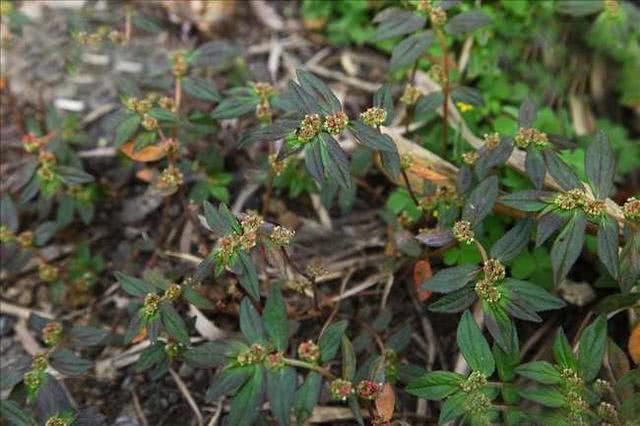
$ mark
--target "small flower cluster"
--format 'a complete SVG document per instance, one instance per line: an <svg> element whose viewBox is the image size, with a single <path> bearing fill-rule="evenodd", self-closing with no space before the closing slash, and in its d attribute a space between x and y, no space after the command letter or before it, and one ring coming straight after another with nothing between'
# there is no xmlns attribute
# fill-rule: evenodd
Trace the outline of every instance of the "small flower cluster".
<svg viewBox="0 0 640 426"><path fill-rule="evenodd" d="M170 301L174 301L179 298L182 293L182 288L179 284L175 283L173 283L169 285L169 286L165 291L162 297L163 300Z"/></svg>
<svg viewBox="0 0 640 426"><path fill-rule="evenodd" d="M256 118L262 122L269 122L272 117L272 113L269 100L274 92L273 86L271 84L263 82L257 82L253 84L253 88L255 92L259 99L259 101L256 107Z"/></svg>
<svg viewBox="0 0 640 426"><path fill-rule="evenodd" d="M623 211L624 217L628 220L635 222L640 222L640 199L634 198L636 197L632 197L627 200L623 206Z"/></svg>
<svg viewBox="0 0 640 426"><path fill-rule="evenodd" d="M459 242L469 244L473 243L475 236L470 221L460 220L455 223L453 227L453 234L455 239Z"/></svg>
<svg viewBox="0 0 640 426"><path fill-rule="evenodd" d="M46 376L45 371L48 365L47 359L45 354L39 354L34 357L32 363L31 370L24 374L23 379L24 384L27 389L28 394L32 396L36 394L43 382Z"/></svg>
<svg viewBox="0 0 640 426"><path fill-rule="evenodd" d="M375 127L381 126L385 121L387 116L387 112L383 108L377 107L369 107L366 111L361 113L360 117L364 123L370 126Z"/></svg>
<svg viewBox="0 0 640 426"><path fill-rule="evenodd" d="M405 104L405 105L410 106L415 105L418 100L423 93L416 87L410 84L407 84L401 97L399 101Z"/></svg>
<svg viewBox="0 0 640 426"><path fill-rule="evenodd" d="M30 133L28 133L23 136L21 140L24 150L28 153L32 153L37 151L44 147L48 142L50 138L44 137L38 137Z"/></svg>
<svg viewBox="0 0 640 426"><path fill-rule="evenodd" d="M175 108L174 100L170 97L166 96L161 96L157 93L151 92L145 96L145 98L141 99L134 97L128 97L123 100L124 107L132 112L139 114L144 118L149 117L146 115L156 104L162 108L173 111Z"/></svg>
<svg viewBox="0 0 640 426"><path fill-rule="evenodd" d="M301 360L312 363L316 363L319 359L320 355L320 351L319 346L312 341L313 340L309 340L304 342L300 343L297 350L298 356Z"/></svg>
<svg viewBox="0 0 640 426"><path fill-rule="evenodd" d="M52 321L47 323L45 327L42 330L42 337L44 344L50 347L54 346L59 343L62 337L63 333L63 329L62 324L56 321Z"/></svg>
<svg viewBox="0 0 640 426"><path fill-rule="evenodd" d="M488 396L481 392L473 392L465 399L465 411L471 414L476 416L484 414L491 408L491 401Z"/></svg>
<svg viewBox="0 0 640 426"><path fill-rule="evenodd" d="M382 388L382 384L369 380L364 380L359 382L356 388L356 392L358 396L363 399L371 400L375 400L379 394Z"/></svg>
<svg viewBox="0 0 640 426"><path fill-rule="evenodd" d="M616 408L613 404L606 402L600 402L598 406L596 411L599 416L607 423L613 425L620 425L625 424L620 417Z"/></svg>
<svg viewBox="0 0 640 426"><path fill-rule="evenodd" d="M264 219L255 212L250 212L240 220L241 232L227 235L220 238L218 248L215 255L221 265L228 265L230 261L238 249L249 250L256 246L261 228L264 223Z"/></svg>
<svg viewBox="0 0 640 426"><path fill-rule="evenodd" d="M447 15L445 10L439 6L435 6L437 7L432 7L429 13L429 17L431 22L434 27L442 27L446 23L447 19Z"/></svg>
<svg viewBox="0 0 640 426"><path fill-rule="evenodd" d="M254 344L246 351L239 353L236 358L237 363L241 366L253 365L262 362L267 354L267 351L265 347L261 345L256 343Z"/></svg>
<svg viewBox="0 0 640 426"><path fill-rule="evenodd" d="M324 121L323 128L329 133L334 136L340 134L344 130L345 130L349 122L348 116L344 112L340 111L339 112L326 116Z"/></svg>
<svg viewBox="0 0 640 426"><path fill-rule="evenodd" d="M157 119L156 119L150 115L145 113L143 116L142 123L141 123L144 128L148 131L154 131L158 129L158 123Z"/></svg>
<svg viewBox="0 0 640 426"><path fill-rule="evenodd" d="M166 353L170 360L173 360L177 358L184 348L184 345L181 344L177 342L170 342L165 345L164 349Z"/></svg>
<svg viewBox="0 0 640 426"><path fill-rule="evenodd" d="M284 356L282 352L274 352L266 356L264 361L267 368L274 370L282 368L285 366Z"/></svg>
<svg viewBox="0 0 640 426"><path fill-rule="evenodd" d="M460 384L461 389L465 392L469 393L477 390L483 387L487 384L487 379L485 375L478 371L473 371L467 378L467 379Z"/></svg>
<svg viewBox="0 0 640 426"><path fill-rule="evenodd" d="M330 392L332 399L343 401L347 401L345 400L354 393L353 385L350 381L342 379L334 379L330 384Z"/></svg>
<svg viewBox="0 0 640 426"><path fill-rule="evenodd" d="M483 270L485 278L493 282L496 282L504 279L506 275L504 265L497 259L491 258L486 261L483 266Z"/></svg>
<svg viewBox="0 0 640 426"><path fill-rule="evenodd" d="M275 226L269 237L272 242L277 245L282 246L288 246L295 235L295 231L285 227L277 225L279 226Z"/></svg>
<svg viewBox="0 0 640 426"><path fill-rule="evenodd" d="M322 127L322 121L321 117L317 114L307 114L302 121L297 132L297 137L301 142L306 143L310 141L314 138L319 134Z"/></svg>
<svg viewBox="0 0 640 426"><path fill-rule="evenodd" d="M75 38L80 44L88 46L96 46L101 43L108 39L115 44L122 44L126 41L126 37L121 31L115 30L109 30L109 28L105 26L102 26L92 33L88 33L84 31L77 32L74 36Z"/></svg>
<svg viewBox="0 0 640 426"><path fill-rule="evenodd" d="M604 200L598 200L589 198L584 190L578 189L572 189L572 190L557 195L553 201L556 206L557 207L563 210L571 210L581 208L584 212L590 216L595 217L603 215L606 211L606 204Z"/></svg>
<svg viewBox="0 0 640 426"><path fill-rule="evenodd" d="M532 145L541 148L543 148L549 145L549 141L546 133L534 128L520 128L517 133L514 139L514 143L518 148L525 149Z"/></svg>
<svg viewBox="0 0 640 426"><path fill-rule="evenodd" d="M462 154L462 158L464 163L470 166L474 165L475 164L479 157L479 153L476 151L470 151Z"/></svg>
<svg viewBox="0 0 640 426"><path fill-rule="evenodd" d="M492 150L496 148L500 143L500 137L499 133L496 132L488 134L484 134L483 138L484 140L484 145L487 149Z"/></svg>
<svg viewBox="0 0 640 426"><path fill-rule="evenodd" d="M74 421L73 417L72 416L62 415L57 415L50 417L45 424L45 426L69 426L73 425Z"/></svg>
<svg viewBox="0 0 640 426"><path fill-rule="evenodd" d="M179 51L172 54L171 59L172 65L172 69L174 76L178 79L182 78L187 74L189 66L187 59L186 51Z"/></svg>
<svg viewBox="0 0 640 426"><path fill-rule="evenodd" d="M485 278L483 278L477 282L474 289L476 293L480 299L489 303L495 303L499 301L501 297L501 294L495 286L493 282Z"/></svg>
<svg viewBox="0 0 640 426"><path fill-rule="evenodd" d="M443 67L438 64L433 64L430 68L428 72L429 76L437 83L441 85L442 85L448 80L448 76Z"/></svg>
<svg viewBox="0 0 640 426"><path fill-rule="evenodd" d="M400 160L400 165L401 169L406 171L407 170L411 168L414 162L414 161L413 157L409 154L403 154Z"/></svg>
<svg viewBox="0 0 640 426"><path fill-rule="evenodd" d="M156 314L158 312L159 306L162 300L160 296L155 293L148 293L145 297L142 309L142 314L144 318L148 320L153 318Z"/></svg>
<svg viewBox="0 0 640 426"><path fill-rule="evenodd" d="M0 227L0 242L10 242L14 240L23 248L29 248L33 246L34 236L33 232L28 230L22 232L16 236L9 230L5 227Z"/></svg>
<svg viewBox="0 0 640 426"><path fill-rule="evenodd" d="M164 169L161 173L158 181L156 184L157 189L164 191L173 192L180 186L184 183L184 178L182 173L179 168L173 165L169 165L168 167Z"/></svg>
<svg viewBox="0 0 640 426"><path fill-rule="evenodd" d="M51 283L57 280L59 276L59 270L56 266L43 262L39 264L38 273L40 280Z"/></svg>

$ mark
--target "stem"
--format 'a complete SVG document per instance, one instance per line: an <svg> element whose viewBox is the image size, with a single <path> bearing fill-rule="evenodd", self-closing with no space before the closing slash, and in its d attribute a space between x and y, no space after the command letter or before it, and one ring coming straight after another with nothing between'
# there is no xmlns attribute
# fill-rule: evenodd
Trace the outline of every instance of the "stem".
<svg viewBox="0 0 640 426"><path fill-rule="evenodd" d="M406 186L409 193L412 199L418 208L419 206L420 208L420 203L416 195L413 190L406 172L404 169L401 169L401 173Z"/></svg>
<svg viewBox="0 0 640 426"><path fill-rule="evenodd" d="M130 7L126 7L125 18L125 40L127 45L130 42L132 33L132 8Z"/></svg>
<svg viewBox="0 0 640 426"><path fill-rule="evenodd" d="M488 257L487 253L485 249L478 241L474 239L474 242L477 248L480 253L484 263L488 261Z"/></svg>
<svg viewBox="0 0 640 426"><path fill-rule="evenodd" d="M182 97L182 86L181 82L182 78L178 77L177 79L176 77L175 92L175 96L174 103L175 103L176 115L179 111Z"/></svg>
<svg viewBox="0 0 640 426"><path fill-rule="evenodd" d="M444 100L443 101L443 108L442 121L443 125L442 142L442 156L446 153L448 138L448 108L450 87L449 85L448 52L446 39L441 28L437 28L436 33L442 53L443 61L444 79L442 87Z"/></svg>
<svg viewBox="0 0 640 426"><path fill-rule="evenodd" d="M294 359L288 358L283 358L284 363L290 366L308 369L319 373L325 377L330 380L334 380L335 376L328 370L318 365L313 364L306 362Z"/></svg>

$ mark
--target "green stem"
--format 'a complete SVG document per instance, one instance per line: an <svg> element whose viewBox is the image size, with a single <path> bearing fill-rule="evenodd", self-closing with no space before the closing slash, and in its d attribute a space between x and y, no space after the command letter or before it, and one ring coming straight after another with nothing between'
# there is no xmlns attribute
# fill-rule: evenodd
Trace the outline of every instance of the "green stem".
<svg viewBox="0 0 640 426"><path fill-rule="evenodd" d="M328 370L318 365L312 364L307 362L289 358L284 358L283 360L287 365L295 367L303 368L314 371L319 373L325 377L330 380L334 380L335 376Z"/></svg>

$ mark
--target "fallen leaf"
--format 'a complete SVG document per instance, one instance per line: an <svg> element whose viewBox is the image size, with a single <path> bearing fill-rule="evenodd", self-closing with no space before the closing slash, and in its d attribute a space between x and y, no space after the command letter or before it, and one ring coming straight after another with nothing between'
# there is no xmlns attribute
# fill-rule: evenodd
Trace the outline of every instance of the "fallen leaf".
<svg viewBox="0 0 640 426"><path fill-rule="evenodd" d="M156 180L158 174L156 170L149 168L145 168L138 170L136 173L136 178L137 178L142 181L148 183L150 183Z"/></svg>
<svg viewBox="0 0 640 426"><path fill-rule="evenodd" d="M628 350L631 357L636 365L640 364L640 321L634 327L629 338L628 346Z"/></svg>
<svg viewBox="0 0 640 426"><path fill-rule="evenodd" d="M123 145L120 149L121 152L135 161L142 162L152 162L157 161L167 156L166 143L163 143L147 146L137 151L134 151L135 142L137 141L133 140Z"/></svg>
<svg viewBox="0 0 640 426"><path fill-rule="evenodd" d="M426 280L432 276L432 271L430 263L428 259L423 259L417 261L414 266L413 276L414 282L414 287L416 291L418 299L421 303L427 300L431 297L432 293L431 291L422 289L421 286Z"/></svg>
<svg viewBox="0 0 640 426"><path fill-rule="evenodd" d="M395 405L395 393L392 385L386 382L376 399L375 404L376 410L382 421L389 422L392 418L394 413Z"/></svg>
<svg viewBox="0 0 640 426"><path fill-rule="evenodd" d="M432 181L448 181L449 179L445 176L438 173L426 167L422 166L418 164L414 164L409 168L409 172L424 179Z"/></svg>
<svg viewBox="0 0 640 426"><path fill-rule="evenodd" d="M139 343L146 339L148 334L147 329L146 327L143 327L136 336L132 339L132 343L135 344Z"/></svg>

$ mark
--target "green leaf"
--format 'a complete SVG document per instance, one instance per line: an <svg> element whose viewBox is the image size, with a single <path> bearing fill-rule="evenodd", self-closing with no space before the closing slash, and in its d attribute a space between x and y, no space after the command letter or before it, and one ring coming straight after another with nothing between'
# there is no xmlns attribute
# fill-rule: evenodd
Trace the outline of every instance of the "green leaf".
<svg viewBox="0 0 640 426"><path fill-rule="evenodd" d="M267 392L273 416L277 419L280 425L289 425L289 416L294 400L296 388L296 370L290 367L285 367L274 370L267 370Z"/></svg>
<svg viewBox="0 0 640 426"><path fill-rule="evenodd" d="M397 152L396 146L391 137L382 133L376 129L358 120L352 124L351 130L355 138L363 145L374 150L383 151Z"/></svg>
<svg viewBox="0 0 640 426"><path fill-rule="evenodd" d="M489 346L473 317L469 311L465 311L458 325L456 338L458 346L464 358L471 369L483 373L486 377L491 376L495 369L495 362Z"/></svg>
<svg viewBox="0 0 640 426"><path fill-rule="evenodd" d="M117 148L130 140L135 134L138 129L141 122L141 117L136 114L130 114L119 124L116 130L114 145Z"/></svg>
<svg viewBox="0 0 640 426"><path fill-rule="evenodd" d="M605 297L593 308L594 312L598 313L607 314L615 311L621 309L627 308L633 306L640 298L640 293L633 293L627 294L621 293L623 294L613 294Z"/></svg>
<svg viewBox="0 0 640 426"><path fill-rule="evenodd" d="M468 33L485 26L489 25L492 21L490 17L479 9L459 13L449 20L445 26L447 32L452 35L460 35Z"/></svg>
<svg viewBox="0 0 640 426"><path fill-rule="evenodd" d="M320 185L324 182L324 168L322 158L321 150L322 150L320 142L311 142L307 147L304 152L305 162L306 169L316 182Z"/></svg>
<svg viewBox="0 0 640 426"><path fill-rule="evenodd" d="M353 346L351 342L347 336L343 335L342 338L342 378L351 381L353 381L356 371L356 357Z"/></svg>
<svg viewBox="0 0 640 426"><path fill-rule="evenodd" d="M65 375L72 376L78 376L84 374L92 367L92 363L89 361L81 358L71 351L65 349L61 349L55 351L48 359L52 367L56 370Z"/></svg>
<svg viewBox="0 0 640 426"><path fill-rule="evenodd" d="M537 107L534 101L528 95L524 100L520 106L518 113L518 126L521 128L531 128L534 124L537 114Z"/></svg>
<svg viewBox="0 0 640 426"><path fill-rule="evenodd" d="M541 189L543 185L545 176L545 165L543 156L540 150L534 147L528 149L526 153L525 164L525 168L527 176L528 176L536 189Z"/></svg>
<svg viewBox="0 0 640 426"><path fill-rule="evenodd" d="M373 100L373 106L385 109L386 115L385 120L383 124L387 126L392 122L394 115L394 105L390 86L388 84L384 84L374 93Z"/></svg>
<svg viewBox="0 0 640 426"><path fill-rule="evenodd" d="M574 171L559 157L557 153L551 150L544 150L543 154L548 172L560 186L563 190L570 190L576 188L582 189L582 186L580 180Z"/></svg>
<svg viewBox="0 0 640 426"><path fill-rule="evenodd" d="M390 72L394 72L413 63L426 53L427 48L431 45L434 37L433 32L431 30L423 32L416 33L404 39L393 48L389 64L389 68Z"/></svg>
<svg viewBox="0 0 640 426"><path fill-rule="evenodd" d="M229 356L230 347L228 342L224 341L209 341L199 345L188 348L182 355L185 362L194 368L210 368L223 365Z"/></svg>
<svg viewBox="0 0 640 426"><path fill-rule="evenodd" d="M207 224L211 229L214 232L220 236L228 235L233 232L234 228L233 224L229 222L219 209L216 209L212 204L207 201L204 201L203 206L204 214Z"/></svg>
<svg viewBox="0 0 640 426"><path fill-rule="evenodd" d="M79 185L89 183L94 181L94 177L81 169L69 166L57 166L55 169L57 174L65 184L70 185Z"/></svg>
<svg viewBox="0 0 640 426"><path fill-rule="evenodd" d="M329 114L336 113L342 110L342 106L339 100L327 85L321 80L312 74L299 68L296 73L299 82L304 91L308 93L317 100L324 114Z"/></svg>
<svg viewBox="0 0 640 426"><path fill-rule="evenodd" d="M255 265L249 255L243 251L238 251L236 261L233 266L234 273L236 273L240 285L245 289L249 296L255 300L260 300L258 276Z"/></svg>
<svg viewBox="0 0 640 426"><path fill-rule="evenodd" d="M114 274L117 280L120 284L123 290L132 296L138 297L142 297L150 293L154 293L155 289L149 284L142 280L128 275L121 272L115 272Z"/></svg>
<svg viewBox="0 0 640 426"><path fill-rule="evenodd" d="M577 211L555 240L550 253L555 285L560 285L579 256L581 252L585 237L586 223L586 219L584 213Z"/></svg>
<svg viewBox="0 0 640 426"><path fill-rule="evenodd" d="M95 346L100 344L109 334L109 332L103 329L89 326L75 325L68 331L69 343L79 348Z"/></svg>
<svg viewBox="0 0 640 426"><path fill-rule="evenodd" d="M370 39L371 43L407 34L413 33L423 27L425 23L425 19L413 12L394 7L384 10L376 15L373 20L374 23L379 23L379 25Z"/></svg>
<svg viewBox="0 0 640 426"><path fill-rule="evenodd" d="M395 180L400 176L401 171L400 158L398 152L386 151L380 151L380 158L382 165L384 171ZM383 135L388 137L388 135Z"/></svg>
<svg viewBox="0 0 640 426"><path fill-rule="evenodd" d="M409 383L406 389L408 393L422 399L433 400L441 400L460 390L460 386L464 381L465 377L460 374L446 371L434 371L426 374Z"/></svg>
<svg viewBox="0 0 640 426"><path fill-rule="evenodd" d="M496 366L500 380L504 382L513 382L515 375L515 369L520 363L520 357L519 340L516 327L513 324L512 341L509 346L511 350L509 352L505 351L496 343L493 345L492 349ZM503 388L503 398L505 393Z"/></svg>
<svg viewBox="0 0 640 426"><path fill-rule="evenodd" d="M179 342L186 345L190 342L189 335L185 322L175 309L171 303L166 302L160 304L160 315L161 321L165 330L168 334Z"/></svg>
<svg viewBox="0 0 640 426"><path fill-rule="evenodd" d="M514 325L503 306L496 304L490 304L483 301L482 305L485 316L485 322L487 329L494 339L497 344L506 352L510 352L514 349L511 346L513 342Z"/></svg>
<svg viewBox="0 0 640 426"><path fill-rule="evenodd" d="M529 218L525 218L519 222L499 239L491 248L490 252L490 256L499 260L505 263L510 261L517 257L528 244L530 239L530 234L533 221Z"/></svg>
<svg viewBox="0 0 640 426"><path fill-rule="evenodd" d="M295 412L298 424L303 424L310 416L317 403L319 397L322 384L322 377L319 373L313 372L309 372L304 382L296 393L294 405Z"/></svg>
<svg viewBox="0 0 640 426"><path fill-rule="evenodd" d="M528 400L533 401L548 407L556 408L561 407L565 404L565 400L563 394L558 390L554 388L537 388L535 389L519 389L520 396Z"/></svg>
<svg viewBox="0 0 640 426"><path fill-rule="evenodd" d="M607 323L606 316L600 314L592 324L585 328L579 340L578 355L578 367L582 377L586 382L590 382L596 378L601 368L604 354L607 336Z"/></svg>
<svg viewBox="0 0 640 426"><path fill-rule="evenodd" d="M602 9L604 4L601 2L595 2L580 0L558 0L555 4L555 9L558 13L570 15L576 17L582 17L590 15L598 12Z"/></svg>
<svg viewBox="0 0 640 426"><path fill-rule="evenodd" d="M0 418L4 419L9 422L8 424L15 426L35 426L38 424L35 419L31 414L24 410L14 401L7 399L2 399L0 402Z"/></svg>
<svg viewBox="0 0 640 426"><path fill-rule="evenodd" d="M429 310L434 312L451 313L460 312L468 308L477 298L475 291L471 288L466 287L450 293L440 298L429 306Z"/></svg>
<svg viewBox="0 0 640 426"><path fill-rule="evenodd" d="M487 178L477 185L475 189L471 192L467 199L463 209L462 218L472 223L474 226L480 223L492 210L498 194L498 180L496 176L492 176Z"/></svg>
<svg viewBox="0 0 640 426"><path fill-rule="evenodd" d="M553 193L547 191L533 190L528 190L526 191L521 191L512 193L501 197L500 202L505 205L526 212L536 212L544 209L548 205L542 200L553 195Z"/></svg>
<svg viewBox="0 0 640 426"><path fill-rule="evenodd" d="M416 103L414 113L416 117L420 117L435 111L435 110L443 105L444 100L444 96L442 91L436 91L420 97Z"/></svg>
<svg viewBox="0 0 640 426"><path fill-rule="evenodd" d="M205 397L205 401L211 403L226 395L235 393L254 373L257 368L255 365L240 367L226 368L221 371L214 377L211 385L207 390Z"/></svg>
<svg viewBox="0 0 640 426"><path fill-rule="evenodd" d="M148 114L162 124L176 124L179 120L177 114L169 110L162 108L157 107L151 109Z"/></svg>
<svg viewBox="0 0 640 426"><path fill-rule="evenodd" d="M460 392L455 393L445 400L445 401L442 405L438 421L439 425L445 424L453 421L460 416L465 412L465 402L468 398L468 394L464 392L460 391Z"/></svg>
<svg viewBox="0 0 640 426"><path fill-rule="evenodd" d="M561 328L558 332L554 341L553 348L554 357L557 363L564 368L568 368L574 371L578 370L577 369L577 361L575 356L565 334Z"/></svg>
<svg viewBox="0 0 640 426"><path fill-rule="evenodd" d="M195 289L190 287L185 287L187 288L183 288L182 294L185 300L198 308L203 309L213 309L214 305L210 301L204 297Z"/></svg>
<svg viewBox="0 0 640 426"><path fill-rule="evenodd" d="M320 337L318 343L320 350L320 362L325 363L333 359L335 356L340 346L342 338L348 325L347 321L343 320L333 323L328 326Z"/></svg>
<svg viewBox="0 0 640 426"><path fill-rule="evenodd" d="M9 231L14 232L18 231L19 225L19 218L18 211L12 199L8 194L3 194L0 203L0 224L5 226Z"/></svg>
<svg viewBox="0 0 640 426"><path fill-rule="evenodd" d="M240 329L250 344L257 343L263 344L267 342L265 337L263 322L252 303L245 297L240 304Z"/></svg>
<svg viewBox="0 0 640 426"><path fill-rule="evenodd" d="M286 351L288 345L289 329L286 306L281 293L279 285L273 283L270 296L267 300L263 313L264 327L274 346L279 351Z"/></svg>
<svg viewBox="0 0 640 426"><path fill-rule="evenodd" d="M521 365L515 369L516 373L522 376L543 384L558 384L562 382L563 378L557 368L548 362L546 361L536 361L527 363Z"/></svg>
<svg viewBox="0 0 640 426"><path fill-rule="evenodd" d="M614 189L615 167L615 154L612 149L605 134L601 130L596 136L594 141L587 147L585 157L585 171L595 196L600 199L610 196Z"/></svg>
<svg viewBox="0 0 640 426"><path fill-rule="evenodd" d="M550 236L560 228L565 225L569 218L567 215L558 213L551 211L541 216L538 220L536 235L536 247L540 247Z"/></svg>
<svg viewBox="0 0 640 426"><path fill-rule="evenodd" d="M441 293L448 293L462 288L472 281L479 271L479 267L474 264L467 264L441 270L422 284L423 289Z"/></svg>
<svg viewBox="0 0 640 426"><path fill-rule="evenodd" d="M155 365L159 365L163 362L168 361L167 355L165 349L165 344L161 342L156 342L141 352L140 356L134 365L134 371L141 373L151 368Z"/></svg>
<svg viewBox="0 0 640 426"><path fill-rule="evenodd" d="M540 286L526 281L516 280L517 279L508 278L503 281L503 288L507 290L512 294L516 296L524 302L529 307L534 311L545 311L563 308L566 304L563 300L551 294L546 290Z"/></svg>
<svg viewBox="0 0 640 426"><path fill-rule="evenodd" d="M349 161L344 151L331 135L323 132L320 136L320 151L323 167L327 178L332 181L337 183L341 188L349 189L352 184Z"/></svg>
<svg viewBox="0 0 640 426"><path fill-rule="evenodd" d="M214 102L218 101L222 98L212 82L201 78L193 77L187 77L182 79L182 84L185 92L194 97L201 100Z"/></svg>
<svg viewBox="0 0 640 426"><path fill-rule="evenodd" d="M619 275L618 233L619 234L617 222L607 214L601 218L598 228L597 239L597 250L599 258L613 278L617 279Z"/></svg>
<svg viewBox="0 0 640 426"><path fill-rule="evenodd" d="M215 108L211 114L211 117L218 120L236 118L255 111L256 106L260 100L254 95L246 95L244 96L232 97L226 98Z"/></svg>
<svg viewBox="0 0 640 426"><path fill-rule="evenodd" d="M262 368L255 368L252 375L242 386L232 401L229 415L227 419L229 425L246 426L253 425L257 418L260 412L264 390L264 372Z"/></svg>
<svg viewBox="0 0 640 426"><path fill-rule="evenodd" d="M474 88L466 86L459 86L454 88L451 92L451 99L456 103L460 102L468 104L475 106L480 107L484 105L484 99L480 91Z"/></svg>

